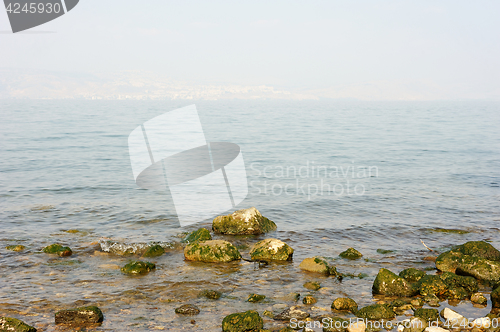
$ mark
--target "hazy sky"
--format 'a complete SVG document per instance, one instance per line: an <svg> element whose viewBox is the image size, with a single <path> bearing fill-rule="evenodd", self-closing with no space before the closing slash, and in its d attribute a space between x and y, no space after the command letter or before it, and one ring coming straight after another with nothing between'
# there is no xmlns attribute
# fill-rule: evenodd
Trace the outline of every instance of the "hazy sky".
<svg viewBox="0 0 500 332"><path fill-rule="evenodd" d="M25 68L79 72L138 70L152 71L173 79L208 84L228 83L246 85L266 85L286 87L294 89L321 89L342 85L361 85L367 82L420 82L445 89L476 93L486 92L500 99L500 1L375 1L178 1L82 0L71 12L49 23L32 29L28 33L8 34L10 28L5 10L0 11L0 68ZM50 31L56 33L33 33L33 31Z"/></svg>

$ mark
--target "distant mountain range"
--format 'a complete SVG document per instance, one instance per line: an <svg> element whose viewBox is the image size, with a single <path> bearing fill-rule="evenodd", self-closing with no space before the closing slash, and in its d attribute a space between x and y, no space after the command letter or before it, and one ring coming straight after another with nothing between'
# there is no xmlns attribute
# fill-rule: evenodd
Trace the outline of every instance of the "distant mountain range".
<svg viewBox="0 0 500 332"><path fill-rule="evenodd" d="M159 75L147 72L129 71L114 73L74 73L37 70L7 69L0 69L0 99L105 99L109 100L128 99L137 100L160 99L203 99L207 100L230 99L270 99L311 100L324 98L345 99L376 100L426 100L449 99L500 99L500 91L487 91L479 93L475 93L461 89L439 86L435 84L423 82L392 82L382 81L343 85L320 89L290 89L278 88L266 85L252 86L229 84L199 84L188 82L174 81Z"/></svg>

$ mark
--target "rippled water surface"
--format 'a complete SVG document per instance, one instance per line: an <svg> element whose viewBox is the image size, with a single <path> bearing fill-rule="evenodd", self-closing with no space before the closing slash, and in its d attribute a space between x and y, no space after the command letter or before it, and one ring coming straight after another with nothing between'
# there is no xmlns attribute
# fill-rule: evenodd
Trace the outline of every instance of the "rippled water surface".
<svg viewBox="0 0 500 332"><path fill-rule="evenodd" d="M236 142L241 147L248 174L249 195L237 208L255 207L278 225L278 230L265 236L249 237L214 236L226 239L239 246L244 257L248 257L248 247L264 237L277 237L295 248L293 262L261 266L245 261L226 264L209 264L186 262L178 242L184 233L202 226L211 229L210 219L183 229L179 227L169 191L142 190L135 185L128 156L127 137L134 128L157 115L190 104L183 101L1 101L0 144L0 313L20 318L44 331L64 330L53 325L53 313L58 310L86 304L98 304L105 313L105 322L97 330L119 331L180 330L219 330L222 317L233 312L252 309L276 311L295 303L287 295L292 292L309 293L302 285L305 281L318 280L323 287L315 293L319 303L305 307L314 317L329 312L333 298L348 295L361 306L386 299L371 297L371 286L378 270L385 267L397 272L407 267L426 269L435 274L434 263L423 258L435 255L422 245L421 239L431 248L439 251L470 240L487 240L500 249L500 104L488 102L345 102L201 101L196 103L208 141ZM158 265L156 271L141 277L128 277L118 269L135 256L121 256L103 251L98 241L103 239L113 242L134 244L160 241L173 244L165 255L150 260ZM342 281L301 272L297 267L302 259L318 254L333 258L339 272L352 275ZM451 306L467 317L478 317L489 312L490 306L482 308L465 301L461 303L442 302L442 307ZM69 245L74 252L73 256L61 258L41 253L42 247L55 242ZM185 303L194 303L202 310L199 316L181 317L173 309ZM336 256L350 246L363 253L363 259L353 262L340 259ZM224 296L216 301L198 298L199 291L207 288L220 290ZM268 296L263 303L245 303L250 292ZM18 253L3 249L9 244L24 244L28 249ZM464 234L436 232L436 227L469 231ZM280 327L282 323L265 318L265 328ZM378 253L377 249L394 250L387 254ZM365 278L354 277L360 273L368 274Z"/></svg>

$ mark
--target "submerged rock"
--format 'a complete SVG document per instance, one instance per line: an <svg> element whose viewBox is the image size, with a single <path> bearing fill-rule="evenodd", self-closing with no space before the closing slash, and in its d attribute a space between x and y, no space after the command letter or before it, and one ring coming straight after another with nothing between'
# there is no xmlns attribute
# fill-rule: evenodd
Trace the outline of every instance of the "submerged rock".
<svg viewBox="0 0 500 332"><path fill-rule="evenodd" d="M306 258L300 263L299 268L306 271L327 274L337 276L338 274L336 268L328 263L325 258L320 256L310 258Z"/></svg>
<svg viewBox="0 0 500 332"><path fill-rule="evenodd" d="M289 246L285 243L277 239L269 238L258 242L253 245L250 251L250 255L253 260L270 260L287 261L292 260L294 250Z"/></svg>
<svg viewBox="0 0 500 332"><path fill-rule="evenodd" d="M315 291L320 289L321 287L320 283L318 282L307 282L303 284L303 287L307 288L305 289L313 290Z"/></svg>
<svg viewBox="0 0 500 332"><path fill-rule="evenodd" d="M12 251L18 252L24 250L25 248L25 246L21 245L8 245L10 246L6 246L5 249Z"/></svg>
<svg viewBox="0 0 500 332"><path fill-rule="evenodd" d="M197 230L192 232L185 237L181 242L184 243L193 243L197 241L205 241L212 240L212 238L210 232L205 228L201 228Z"/></svg>
<svg viewBox="0 0 500 332"><path fill-rule="evenodd" d="M44 253L53 254L57 254L62 257L64 256L68 256L72 255L72 251L69 247L63 246L59 244L55 243L46 247L42 250Z"/></svg>
<svg viewBox="0 0 500 332"><path fill-rule="evenodd" d="M37 329L27 324L22 321L15 318L5 317L0 317L0 331L19 332L35 332L38 330Z"/></svg>
<svg viewBox="0 0 500 332"><path fill-rule="evenodd" d="M196 306L191 304L185 304L175 309L175 313L185 315L197 315L200 313L200 309Z"/></svg>
<svg viewBox="0 0 500 332"><path fill-rule="evenodd" d="M409 282L417 282L427 274L424 271L418 270L414 268L407 268L399 273L399 276L403 278Z"/></svg>
<svg viewBox="0 0 500 332"><path fill-rule="evenodd" d="M407 281L403 278L384 268L382 268L377 275L372 287L372 293L377 294L392 296L397 296L408 297L417 294L418 290L414 287Z"/></svg>
<svg viewBox="0 0 500 332"><path fill-rule="evenodd" d="M94 324L101 323L104 319L102 311L96 306L87 306L73 309L66 310L62 310L55 313L55 324L81 325Z"/></svg>
<svg viewBox="0 0 500 332"><path fill-rule="evenodd" d="M485 296L481 293L475 293L471 295L471 302L475 304L485 305L487 304L487 300Z"/></svg>
<svg viewBox="0 0 500 332"><path fill-rule="evenodd" d="M196 242L188 245L184 250L184 255L186 260L190 261L213 262L228 262L241 259L241 255L236 247L227 241L221 240L210 240L208 241L200 242Z"/></svg>
<svg viewBox="0 0 500 332"><path fill-rule="evenodd" d="M149 247L148 247L143 255L145 257L155 257L163 255L165 252L164 248L159 245L153 245Z"/></svg>
<svg viewBox="0 0 500 332"><path fill-rule="evenodd" d="M374 320L389 319L393 319L396 315L390 306L386 304L373 304L375 305L370 305L362 308L358 310L355 314L357 317L367 319Z"/></svg>
<svg viewBox="0 0 500 332"><path fill-rule="evenodd" d="M314 296L304 296L302 303L308 305L315 304L317 302L316 298L312 297Z"/></svg>
<svg viewBox="0 0 500 332"><path fill-rule="evenodd" d="M229 215L216 217L213 221L212 230L217 233L232 235L257 235L276 230L277 227L275 223L262 215L254 206L253 208L239 210Z"/></svg>
<svg viewBox="0 0 500 332"><path fill-rule="evenodd" d="M121 269L122 272L127 274L136 275L145 274L156 268L155 264L150 262L144 261L132 261L127 264L123 267Z"/></svg>
<svg viewBox="0 0 500 332"><path fill-rule="evenodd" d="M252 310L244 312L231 314L225 317L222 322L222 332L260 332L263 327L263 321L257 311Z"/></svg>
<svg viewBox="0 0 500 332"><path fill-rule="evenodd" d="M223 293L213 290L203 290L199 295L200 297L204 297L210 299L216 300L220 298L222 294Z"/></svg>
<svg viewBox="0 0 500 332"><path fill-rule="evenodd" d="M363 256L360 252L353 248L349 248L343 252L339 254L340 257L352 260L358 259L362 257Z"/></svg>
<svg viewBox="0 0 500 332"><path fill-rule="evenodd" d="M293 318L297 319L298 320L304 319L310 316L310 314L306 312L301 310L298 306L293 306L291 307L286 309L282 312L274 317L275 320L287 320L287 321Z"/></svg>
<svg viewBox="0 0 500 332"><path fill-rule="evenodd" d="M254 294L250 294L247 300L248 302L252 302L253 303L261 301L265 299L267 297L264 295Z"/></svg>
<svg viewBox="0 0 500 332"><path fill-rule="evenodd" d="M353 300L349 298L336 298L332 303L331 308L337 310L344 311L348 311L352 313L354 313L357 311L358 307L357 303Z"/></svg>

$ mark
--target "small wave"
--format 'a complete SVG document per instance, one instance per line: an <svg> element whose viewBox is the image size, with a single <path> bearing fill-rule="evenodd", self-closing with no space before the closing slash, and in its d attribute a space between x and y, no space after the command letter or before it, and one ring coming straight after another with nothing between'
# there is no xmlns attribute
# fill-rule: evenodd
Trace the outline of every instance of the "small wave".
<svg viewBox="0 0 500 332"><path fill-rule="evenodd" d="M137 254L141 254L149 247L153 245L159 245L165 249L175 249L179 244L174 243L170 242L160 242L138 243L122 243L108 240L101 239L99 242L102 251L112 253L118 255Z"/></svg>

